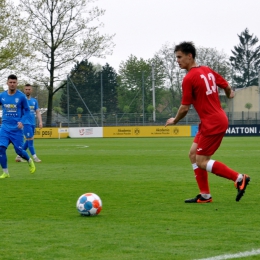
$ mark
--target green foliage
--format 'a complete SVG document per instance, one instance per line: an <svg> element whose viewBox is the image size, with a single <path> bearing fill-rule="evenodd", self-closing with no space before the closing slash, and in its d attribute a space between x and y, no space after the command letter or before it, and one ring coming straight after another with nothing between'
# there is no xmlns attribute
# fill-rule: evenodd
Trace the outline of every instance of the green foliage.
<svg viewBox="0 0 260 260"><path fill-rule="evenodd" d="M125 113L129 113L130 111L130 106L125 105L123 108L123 112Z"/></svg>
<svg viewBox="0 0 260 260"><path fill-rule="evenodd" d="M54 109L53 109L57 114L61 114L62 111L60 107L54 107Z"/></svg>
<svg viewBox="0 0 260 260"><path fill-rule="evenodd" d="M245 105L245 109L246 107L249 111L251 109L253 105L251 104L253 103L246 103Z"/></svg>
<svg viewBox="0 0 260 260"><path fill-rule="evenodd" d="M188 157L188 150L193 140L192 136L186 138L91 138L69 139L36 139L35 143L38 156L42 159L42 163L36 165L37 169L34 175L29 174L28 165L15 163L14 159L16 155L12 147L8 148L9 169L11 178L0 180L1 198L1 244L0 259L7 260L47 260L51 259L62 260L94 259L99 260L120 260L124 259L135 260L145 259L154 260L164 260L169 259L182 260L207 258L225 254L233 254L259 248L260 241L259 224L259 213L255 206L259 204L259 158L258 154L260 137L225 137L220 148L213 158L222 161L232 168L241 172L250 174L252 179L240 203L235 202L236 190L232 182L209 173L209 180L214 203L201 205L186 205L184 199L198 195L198 189ZM76 202L79 196L87 192L97 193L102 198L103 208L99 216L93 217L81 217L76 209Z"/></svg>
<svg viewBox="0 0 260 260"><path fill-rule="evenodd" d="M124 106L127 105L131 108L129 112L133 112L141 113L143 108L143 98L145 107L152 103L152 65L153 63L155 68L154 72L156 81L154 81L155 89L156 104L159 104L161 95L160 95L163 85L163 76L159 68L160 64L153 60L145 60L141 58L139 59L131 54L127 61L121 63L119 69L119 75L118 98L118 107L120 111L123 111ZM142 96L144 92L144 97Z"/></svg>
<svg viewBox="0 0 260 260"><path fill-rule="evenodd" d="M18 9L9 1L4 0L0 0L0 53L0 75L7 69L11 70L22 71L23 67L23 62L20 60L31 56L31 49L29 44L28 35L26 29L26 22L20 18L20 14Z"/></svg>
<svg viewBox="0 0 260 260"><path fill-rule="evenodd" d="M52 120L53 96L59 90L55 88L55 83L64 79L64 75L67 75L69 71L69 66L71 63L92 57L104 57L111 52L114 45L112 41L113 37L105 34L101 35L99 31L103 24L98 20L104 15L105 10L92 5L93 1L89 0L76 1L72 0L62 0L42 1L20 0L22 11L29 26L29 33L32 44L30 47L37 53L37 71L33 70L28 75L40 82L48 89L48 108L46 125L50 126Z"/></svg>
<svg viewBox="0 0 260 260"><path fill-rule="evenodd" d="M250 34L247 28L239 35L238 35L240 43L236 47L235 45L232 51L233 56L230 57L231 64L234 70L234 74L233 77L234 81L234 85L238 88L246 87L251 86L258 86L258 75L260 64L260 46L256 44L259 42L257 37L252 34Z"/></svg>
<svg viewBox="0 0 260 260"><path fill-rule="evenodd" d="M103 84L102 82L103 88L103 106L107 109L104 112L112 113L117 111L118 110L117 105L118 103L117 98L117 94L118 80L117 78L118 76L114 68L112 67L107 63L102 68L102 78Z"/></svg>
<svg viewBox="0 0 260 260"><path fill-rule="evenodd" d="M148 113L153 113L154 109L153 105L149 104L146 110Z"/></svg>
<svg viewBox="0 0 260 260"><path fill-rule="evenodd" d="M83 112L83 108L79 107L77 109L77 114L82 114Z"/></svg>
<svg viewBox="0 0 260 260"><path fill-rule="evenodd" d="M248 111L248 120L249 118L249 111L252 107L253 106L252 103L246 103L245 106L246 109L247 107Z"/></svg>
<svg viewBox="0 0 260 260"><path fill-rule="evenodd" d="M57 91L53 97L53 107L58 107L60 106L60 102L62 93L62 91ZM58 87L64 85L66 87L65 81L63 82L61 82L58 86ZM43 90L48 93L47 89L46 88L42 88L41 91ZM47 106L47 96L45 100L46 108Z"/></svg>
<svg viewBox="0 0 260 260"><path fill-rule="evenodd" d="M40 108L45 108L47 107L48 99L48 90L46 88L42 87L38 86L40 85L33 84L34 89L33 94L34 97L38 97L37 98L39 105ZM58 95L54 98L53 102L54 100L53 104L58 107L59 106L59 102L55 99L60 97L60 95Z"/></svg>
<svg viewBox="0 0 260 260"><path fill-rule="evenodd" d="M227 107L227 103L223 102L221 104L222 109L226 109Z"/></svg>
<svg viewBox="0 0 260 260"><path fill-rule="evenodd" d="M100 113L101 99L101 72L97 72L95 67L92 63L87 60L83 60L82 62L76 64L74 68L71 71L71 76L68 82L69 90L69 104L70 114L74 114L79 104L83 109L83 113L88 113L88 109L93 113ZM109 113L116 111L117 107L116 93L117 83L117 75L114 69L107 64L102 67L102 75L103 97L103 105ZM62 97L61 95L60 105L64 112L67 113L68 106L68 102L67 93L68 89L64 87ZM76 87L77 91L76 91L74 87ZM77 92L78 91L80 95L80 97ZM82 102L81 97L83 100Z"/></svg>
<svg viewBox="0 0 260 260"><path fill-rule="evenodd" d="M178 110L178 108L177 107L173 107L172 110L172 112L175 116Z"/></svg>

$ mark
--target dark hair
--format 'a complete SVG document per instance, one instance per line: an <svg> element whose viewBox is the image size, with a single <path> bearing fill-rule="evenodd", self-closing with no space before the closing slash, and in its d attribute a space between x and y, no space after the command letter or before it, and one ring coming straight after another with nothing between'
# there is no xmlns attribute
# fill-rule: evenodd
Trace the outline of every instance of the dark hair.
<svg viewBox="0 0 260 260"><path fill-rule="evenodd" d="M11 79L17 80L17 76L13 74L12 74L8 76L8 80Z"/></svg>
<svg viewBox="0 0 260 260"><path fill-rule="evenodd" d="M28 83L24 85L26 86L24 87L32 87L32 85Z"/></svg>
<svg viewBox="0 0 260 260"><path fill-rule="evenodd" d="M181 42L180 44L175 46L174 52L180 51L186 54L192 54L192 56L195 60L196 54L196 50L195 46L193 42Z"/></svg>

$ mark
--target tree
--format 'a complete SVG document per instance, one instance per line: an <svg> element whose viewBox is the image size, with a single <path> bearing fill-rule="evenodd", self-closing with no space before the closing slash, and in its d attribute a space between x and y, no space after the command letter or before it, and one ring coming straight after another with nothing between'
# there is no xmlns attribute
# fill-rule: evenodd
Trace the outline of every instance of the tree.
<svg viewBox="0 0 260 260"><path fill-rule="evenodd" d="M99 18L104 14L104 10L92 6L92 0L20 0L22 9L26 14L26 19L31 27L28 33L32 42L31 46L35 51L37 56L36 63L37 71L41 71L41 73L31 72L30 76L45 86L48 90L48 108L46 125L51 125L52 118L53 98L54 94L66 85L56 88L55 83L64 79L70 69L72 63L95 56L100 57L110 54L113 46L112 40L113 36L103 35L99 35L99 29L103 24L98 22Z"/></svg>
<svg viewBox="0 0 260 260"><path fill-rule="evenodd" d="M112 67L107 63L106 64L106 65L101 68L102 74L103 95L103 106L106 107L106 112L111 113L116 112L117 110L117 88L118 84L117 79L118 76L114 68Z"/></svg>
<svg viewBox="0 0 260 260"><path fill-rule="evenodd" d="M81 117L83 112L83 108L79 107L78 106L77 110L79 125L80 127L81 125L81 119L82 121Z"/></svg>
<svg viewBox="0 0 260 260"><path fill-rule="evenodd" d="M129 113L130 111L130 106L126 105L123 107L123 112L125 113Z"/></svg>
<svg viewBox="0 0 260 260"><path fill-rule="evenodd" d="M230 80L232 75L231 70L232 72L231 66L230 66L228 57L224 52L220 52L214 48L197 47L197 51L196 58L196 63L199 65L209 66L211 68L215 71L222 75L225 79Z"/></svg>
<svg viewBox="0 0 260 260"><path fill-rule="evenodd" d="M25 29L26 25L25 20L21 19L17 8L9 1L4 0L0 0L0 53L0 76L2 76L5 72L6 74L6 70L13 71L17 72L22 70L23 63L20 62L22 58L29 57L31 53L30 48L28 42L28 37Z"/></svg>
<svg viewBox="0 0 260 260"><path fill-rule="evenodd" d="M233 56L230 57L231 64L233 68L234 72L233 79L236 87L241 88L256 85L258 85L258 73L260 65L260 46L255 45L259 42L257 37L252 34L250 34L247 28L239 35L238 35L240 43L236 47L235 45L232 51Z"/></svg>
<svg viewBox="0 0 260 260"><path fill-rule="evenodd" d="M54 109L53 109L57 114L58 115L62 113L60 112L62 112L60 107L54 107Z"/></svg>
<svg viewBox="0 0 260 260"><path fill-rule="evenodd" d="M41 108L45 108L47 107L48 97L48 93L47 89L44 89L46 88L39 86L35 81L32 85L34 89L32 95L34 97L38 100L39 107Z"/></svg>
<svg viewBox="0 0 260 260"><path fill-rule="evenodd" d="M56 123L57 125L60 124L59 119L59 114L61 114L61 108L59 107L54 107L53 109L56 114Z"/></svg>
<svg viewBox="0 0 260 260"><path fill-rule="evenodd" d="M227 107L227 103L223 102L221 102L221 106L224 111Z"/></svg>
<svg viewBox="0 0 260 260"><path fill-rule="evenodd" d="M178 108L177 107L173 107L172 110L173 115L176 115L178 111Z"/></svg>
<svg viewBox="0 0 260 260"><path fill-rule="evenodd" d="M160 99L160 90L163 86L163 76L161 73L160 64L155 60L145 60L141 58L139 59L131 54L127 61L121 63L119 67L119 85L117 90L118 94L118 107L120 111L123 111L125 106L129 106L130 110L129 112L135 112L139 113L143 112L143 100L144 102L144 107L148 107L149 104L152 104L152 65L154 65L154 83L156 90L156 104L158 104Z"/></svg>
<svg viewBox="0 0 260 260"><path fill-rule="evenodd" d="M248 120L249 118L249 111L252 107L253 105L250 103L246 103L245 106L246 109L248 109Z"/></svg>
<svg viewBox="0 0 260 260"><path fill-rule="evenodd" d="M80 114L80 116L83 112L83 108L79 107L77 109L77 114Z"/></svg>
<svg viewBox="0 0 260 260"><path fill-rule="evenodd" d="M77 114L77 107L80 105L83 109L83 113L88 113L88 109L93 113L100 113L100 106L101 102L100 95L101 91L100 84L100 78L97 74L94 65L86 60L84 60L79 63L77 63L71 71L70 74L71 75L69 81L67 82L68 86L66 89L64 87L62 97L61 95L60 105L62 109L65 114ZM87 106L85 108L84 102ZM68 103L69 105L69 112L68 109ZM67 93L67 92L69 88L69 93ZM68 95L69 94L69 101L68 99ZM82 101L83 98L84 104Z"/></svg>
<svg viewBox="0 0 260 260"><path fill-rule="evenodd" d="M178 107L180 103L182 94L181 83L182 85L182 80L186 73L186 71L180 69L178 63L177 65L174 49L175 51L175 44L165 44L155 55L155 59L162 63L163 74L165 78L165 88L169 90L171 94L171 98L166 94L164 98L164 106L166 110L171 113L173 107ZM198 47L197 50L196 61L198 65L208 66L219 73L223 76L228 80L231 78L231 71L230 66L227 55L222 52L218 52L217 50L212 48Z"/></svg>
<svg viewBox="0 0 260 260"><path fill-rule="evenodd" d="M155 54L154 58L158 61L156 62L161 63L162 73L164 77L165 81L165 88L170 90L172 101L169 103L173 104L169 110L171 111L172 107L179 104L181 99L182 90L181 89L181 85L183 77L186 73L180 69L178 64L177 64L174 51L175 47L175 44L169 45L170 44L166 44Z"/></svg>
<svg viewBox="0 0 260 260"><path fill-rule="evenodd" d="M107 113L116 112L117 108L117 94L116 90L117 86L117 75L114 69L108 64L102 67L97 66L93 64L87 60L84 60L79 63L71 70L70 74L73 75L68 82L69 90L69 114L75 114L79 103L83 109L82 113L89 113L88 109L92 113L101 113L101 78L102 80L103 92L103 113L105 108ZM68 113L68 98L67 94L68 88L62 90L63 92L60 101L60 105L64 113ZM82 103L81 97L84 101ZM102 72L102 78L101 77L101 70ZM77 91L73 88L76 87Z"/></svg>

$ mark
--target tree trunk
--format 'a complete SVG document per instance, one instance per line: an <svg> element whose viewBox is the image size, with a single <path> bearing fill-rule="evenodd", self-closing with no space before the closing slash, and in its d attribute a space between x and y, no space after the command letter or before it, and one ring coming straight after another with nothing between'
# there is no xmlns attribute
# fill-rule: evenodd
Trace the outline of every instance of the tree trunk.
<svg viewBox="0 0 260 260"><path fill-rule="evenodd" d="M50 76L50 80L49 85L50 83L48 90L48 99L47 114L46 125L47 127L51 127L52 125L52 118L53 102L53 98L54 92L53 94L54 86L54 72L55 74L54 63L55 60L54 51L52 47L51 54L50 71L49 70Z"/></svg>
<svg viewBox="0 0 260 260"><path fill-rule="evenodd" d="M53 99L52 101L53 94L51 90L49 90L48 97L47 115L46 121L46 125L47 127L51 127L52 125L52 117L53 101L52 103Z"/></svg>

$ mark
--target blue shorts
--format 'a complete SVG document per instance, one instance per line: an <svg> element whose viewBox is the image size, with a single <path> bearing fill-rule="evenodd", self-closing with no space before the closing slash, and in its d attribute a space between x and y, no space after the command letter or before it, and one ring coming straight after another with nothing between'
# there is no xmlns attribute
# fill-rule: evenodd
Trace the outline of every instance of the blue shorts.
<svg viewBox="0 0 260 260"><path fill-rule="evenodd" d="M19 129L15 131L8 131L7 129L3 128L1 128L0 135L0 146L3 146L7 148L11 142L14 146L15 147L22 148L23 146L23 131Z"/></svg>
<svg viewBox="0 0 260 260"><path fill-rule="evenodd" d="M27 138L33 138L35 130L35 125L25 124L23 129L23 133L26 139Z"/></svg>

